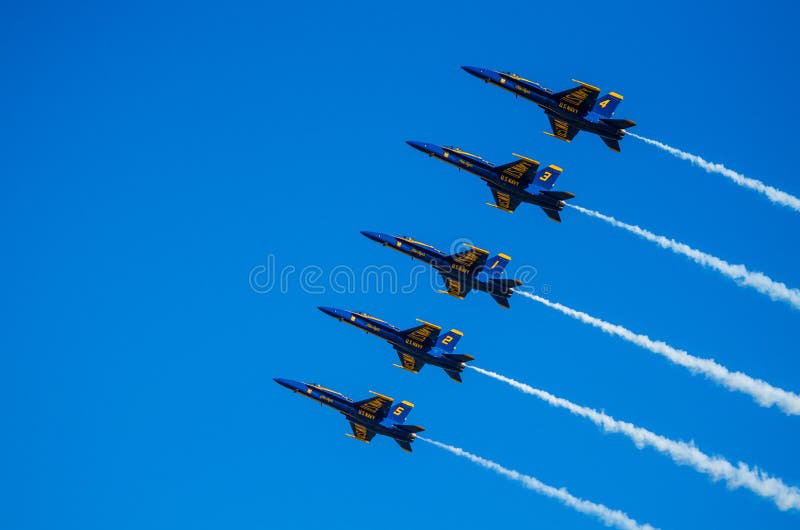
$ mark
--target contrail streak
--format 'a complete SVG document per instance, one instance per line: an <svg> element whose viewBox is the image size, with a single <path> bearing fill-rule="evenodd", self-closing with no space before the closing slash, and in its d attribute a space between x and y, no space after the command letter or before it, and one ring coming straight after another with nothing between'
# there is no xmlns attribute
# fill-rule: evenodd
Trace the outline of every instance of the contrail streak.
<svg viewBox="0 0 800 530"><path fill-rule="evenodd" d="M690 443L672 440L630 423L618 420L594 409L578 405L567 400L502 375L469 364L467 367L487 376L503 382L524 393L535 396L553 406L565 409L575 415L588 419L606 431L624 434L634 442L638 448L648 446L670 457L678 464L691 466L696 470L709 476L715 481L722 480L732 489L743 487L748 489L760 496L772 500L780 510L800 510L800 489L784 484L782 480L769 476L757 468L752 468L740 461L736 466L721 456L709 456Z"/></svg>
<svg viewBox="0 0 800 530"><path fill-rule="evenodd" d="M622 326L610 323L531 293L517 290L515 292L587 324L594 326L609 334L614 335L664 357L676 364L687 368L693 373L699 373L729 389L750 395L759 404L764 407L777 406L788 415L800 415L800 395L775 387L764 381L739 372L732 372L712 359L698 358L683 350L677 349L661 341L654 341L647 336L635 333Z"/></svg>
<svg viewBox="0 0 800 530"><path fill-rule="evenodd" d="M468 459L474 463L491 470L512 480L519 482L528 488L548 497L558 500L565 505L582 513L593 516L603 521L606 525L613 526L626 530L656 530L653 526L646 524L640 524L623 512L611 509L603 505L575 497L564 488L556 488L543 483L534 477L504 467L492 461L478 456L459 448L419 436L417 438L454 454Z"/></svg>
<svg viewBox="0 0 800 530"><path fill-rule="evenodd" d="M800 290L789 287L783 283L773 280L761 272L748 270L744 265L731 264L726 261L669 238L655 234L638 226L625 223L604 214L572 204L567 205L589 216L600 219L614 226L628 231L675 253L689 258L699 264L710 268L735 281L740 285L747 286L752 288L776 301L786 302L795 308L800 310Z"/></svg>
<svg viewBox="0 0 800 530"><path fill-rule="evenodd" d="M800 213L800 199L790 194L768 185L756 179L747 177L720 164L710 162L698 156L675 148L658 141L654 140L626 131L626 136L631 136L663 150L677 157L700 167L708 172L723 175L739 185L765 195L773 203L788 207Z"/></svg>

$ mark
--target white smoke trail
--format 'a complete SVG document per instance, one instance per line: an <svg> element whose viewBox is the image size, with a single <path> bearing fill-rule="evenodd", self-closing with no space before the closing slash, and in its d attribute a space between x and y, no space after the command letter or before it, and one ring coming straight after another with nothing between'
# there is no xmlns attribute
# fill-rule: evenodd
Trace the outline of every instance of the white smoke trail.
<svg viewBox="0 0 800 530"><path fill-rule="evenodd" d="M660 142L626 131L626 136L631 136L643 141L648 144L653 145L679 158L690 162L711 173L716 173L725 176L737 184L765 195L773 203L789 207L796 211L800 212L800 199L790 194L768 185L760 181L743 175L727 168L721 164L709 162L699 156L685 152Z"/></svg>
<svg viewBox="0 0 800 530"><path fill-rule="evenodd" d="M492 461L478 456L456 447L419 436L417 438L459 456L464 457L475 463L493 471L510 479L521 483L526 487L548 497L558 500L567 506L579 512L596 517L603 521L606 525L613 526L626 530L657 530L652 526L648 524L641 525L623 512L611 509L603 505L575 497L564 488L556 488L543 483L534 477L504 467Z"/></svg>
<svg viewBox="0 0 800 530"><path fill-rule="evenodd" d="M788 415L800 415L800 395L773 386L763 380L757 379L740 372L732 372L712 359L698 358L683 350L677 349L661 341L654 341L647 336L635 333L621 326L607 322L595 317L525 291L514 290L519 294L563 313L580 321L598 328L607 333L617 336L657 354L665 357L674 363L687 368L693 373L699 373L729 389L750 395L759 404L764 407L777 406Z"/></svg>
<svg viewBox="0 0 800 530"><path fill-rule="evenodd" d="M699 264L715 270L735 281L740 285L752 287L759 292L768 296L773 300L786 302L795 308L800 310L800 290L789 287L783 283L775 281L760 272L749 271L744 265L735 265L716 257L669 238L655 234L638 226L625 223L604 214L572 204L567 205L589 216L600 219L614 226L630 232L673 252L687 257Z"/></svg>
<svg viewBox="0 0 800 530"><path fill-rule="evenodd" d="M691 466L696 470L709 476L715 481L724 480L730 489L742 487L747 488L758 495L772 500L780 510L800 510L800 489L784 484L782 480L769 476L758 469L741 462L735 466L723 457L707 455L692 444L672 440L627 422L617 420L609 415L590 408L581 406L505 376L469 364L467 367L487 376L505 383L527 394L532 395L554 406L565 409L575 415L588 419L606 431L620 433L628 437L640 448L647 446L669 456L678 464Z"/></svg>

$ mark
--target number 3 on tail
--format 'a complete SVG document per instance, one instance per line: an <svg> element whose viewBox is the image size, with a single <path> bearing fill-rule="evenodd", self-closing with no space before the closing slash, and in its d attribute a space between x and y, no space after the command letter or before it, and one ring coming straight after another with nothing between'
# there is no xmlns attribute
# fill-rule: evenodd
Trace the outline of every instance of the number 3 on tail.
<svg viewBox="0 0 800 530"><path fill-rule="evenodd" d="M546 182L552 175L553 174L549 171L545 171L540 178L540 179L542 182Z"/></svg>

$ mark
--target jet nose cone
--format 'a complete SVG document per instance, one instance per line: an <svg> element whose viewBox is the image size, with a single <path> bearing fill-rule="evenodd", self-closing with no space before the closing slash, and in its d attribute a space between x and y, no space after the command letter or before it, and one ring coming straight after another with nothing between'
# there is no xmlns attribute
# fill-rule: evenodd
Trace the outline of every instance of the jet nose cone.
<svg viewBox="0 0 800 530"><path fill-rule="evenodd" d="M472 75L482 79L488 79L488 73L485 69L477 67L471 66L462 66L462 69Z"/></svg>
<svg viewBox="0 0 800 530"><path fill-rule="evenodd" d="M274 378L274 381L279 384L287 388L292 389L293 389L292 381L287 379L281 378Z"/></svg>
<svg viewBox="0 0 800 530"><path fill-rule="evenodd" d="M295 381L289 379L279 378L274 378L274 381L286 388L295 392L304 392L305 384Z"/></svg>
<svg viewBox="0 0 800 530"><path fill-rule="evenodd" d="M384 243L384 238L383 234L377 232L367 231L361 231L362 235L376 242L380 243Z"/></svg>
<svg viewBox="0 0 800 530"><path fill-rule="evenodd" d="M339 309L333 308L334 307L319 306L318 309L324 313L335 318L339 319L344 318L344 314L345 312Z"/></svg>
<svg viewBox="0 0 800 530"><path fill-rule="evenodd" d="M370 239L374 240L378 240L378 235L376 232L368 231L361 231L361 234Z"/></svg>
<svg viewBox="0 0 800 530"><path fill-rule="evenodd" d="M416 149L425 152L429 152L428 145L422 142L414 141L408 140L410 141L406 141L407 144Z"/></svg>
<svg viewBox="0 0 800 530"><path fill-rule="evenodd" d="M443 152L442 147L438 145L424 142L413 141L409 141L405 142L412 147L430 156L441 156Z"/></svg>

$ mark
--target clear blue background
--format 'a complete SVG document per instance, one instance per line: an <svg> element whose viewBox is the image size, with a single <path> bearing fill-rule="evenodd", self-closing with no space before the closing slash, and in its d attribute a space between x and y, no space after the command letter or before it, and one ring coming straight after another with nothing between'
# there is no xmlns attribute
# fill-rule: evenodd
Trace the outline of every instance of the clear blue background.
<svg viewBox="0 0 800 530"><path fill-rule="evenodd" d="M417 403L410 420L426 427L431 438L454 444L663 528L798 528L800 517L746 491L733 492L688 468L473 372L458 386L431 367L416 376L390 367L396 359L388 346L318 313L317 304L370 312L406 328L420 318L465 332L458 352L476 355L478 364L677 439L693 440L705 451L754 464L794 485L800 484L800 419L764 408L645 351L518 296L508 312L480 293L459 301L422 286L414 294L334 293L323 277L324 295L304 292L295 273L286 292L255 293L248 284L249 272L274 256L277 268L394 265L402 276L411 262L361 237L360 229L406 234L446 249L456 237L513 257L510 273L527 264L539 270L532 287L550 289L549 297L794 391L800 390L796 337L800 313L666 251L571 210L560 226L525 205L510 216L485 206L489 192L478 180L406 147L407 138L458 146L502 164L514 151L565 168L558 187L576 193L576 202L653 230L799 286L798 214L628 137L619 155L585 132L568 145L543 135L548 123L538 108L466 75L460 64L514 71L559 91L574 77L626 96L616 114L639 122L636 132L686 149L799 195L796 167L797 8L788 2L748 4L682 2L550 3L262 3L5 3L0 18L0 221L2 228L2 412L0 528L19 529L377 527L466 527L597 528L598 522L420 441L410 456L385 438L366 446L342 436L349 428L337 414L291 394L271 381L277 376L320 382L359 400L370 389Z"/></svg>

